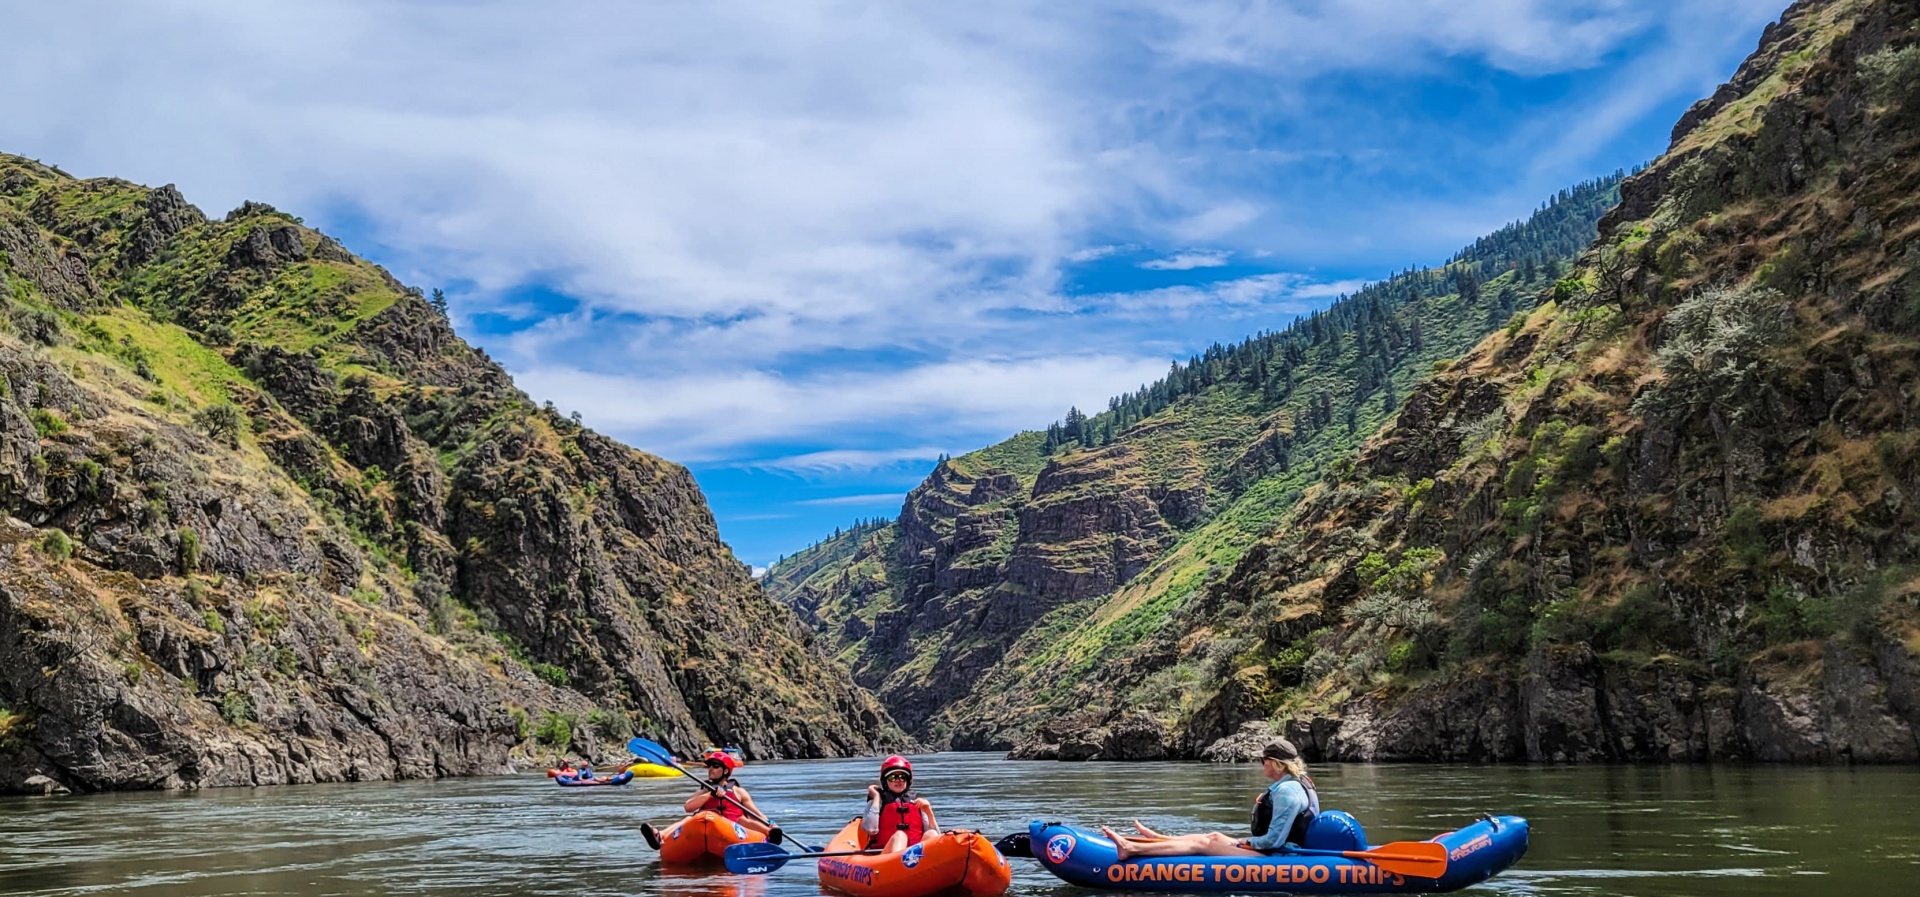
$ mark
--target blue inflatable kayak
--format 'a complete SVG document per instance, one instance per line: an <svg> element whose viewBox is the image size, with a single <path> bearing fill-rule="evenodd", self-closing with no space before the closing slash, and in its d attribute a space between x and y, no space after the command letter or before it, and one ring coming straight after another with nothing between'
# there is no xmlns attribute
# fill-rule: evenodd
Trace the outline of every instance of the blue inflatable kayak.
<svg viewBox="0 0 1920 897"><path fill-rule="evenodd" d="M634 778L634 774L630 769L608 777L582 778L569 775L559 775L554 778L555 783L563 787L617 786L626 784Z"/></svg>
<svg viewBox="0 0 1920 897"><path fill-rule="evenodd" d="M1429 839L1446 847L1445 872L1435 879L1391 873L1365 860L1337 856L1282 854L1259 857L1227 857L1205 856L1137 858L1118 863L1113 843L1100 833L1059 823L1033 822L1028 829L1032 853L1044 868L1070 884L1111 890L1198 893L1337 893L1450 892L1476 884L1514 865L1527 851L1529 836L1527 821L1517 816L1484 817L1470 826ZM1308 847L1331 850L1366 850L1363 836L1354 822L1320 845L1311 830L1306 839ZM1346 814L1335 811L1321 816L1352 820Z"/></svg>

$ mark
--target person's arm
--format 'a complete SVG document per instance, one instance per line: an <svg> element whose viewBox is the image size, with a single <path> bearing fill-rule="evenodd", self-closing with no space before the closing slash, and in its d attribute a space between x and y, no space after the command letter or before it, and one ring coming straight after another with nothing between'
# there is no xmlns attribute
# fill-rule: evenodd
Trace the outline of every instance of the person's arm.
<svg viewBox="0 0 1920 897"><path fill-rule="evenodd" d="M918 798L916 803L924 819L926 835L932 835L939 831L936 818L930 802L924 798Z"/></svg>
<svg viewBox="0 0 1920 897"><path fill-rule="evenodd" d="M699 810L702 805L706 802L709 796L709 792L705 790L698 792L687 800L684 805L684 810L690 813Z"/></svg>
<svg viewBox="0 0 1920 897"><path fill-rule="evenodd" d="M1294 819L1308 804L1304 788L1294 781L1275 782L1268 790L1273 808L1272 820L1265 835L1249 838L1242 842L1248 848L1261 851L1276 850L1285 844Z"/></svg>
<svg viewBox="0 0 1920 897"><path fill-rule="evenodd" d="M762 817L766 815L758 810L747 790L743 787L736 785L731 792L731 796L737 799L742 806L752 816Z"/></svg>
<svg viewBox="0 0 1920 897"><path fill-rule="evenodd" d="M868 785L868 802L863 816L862 825L863 831L870 835L876 835L879 829L880 817L879 791L877 785Z"/></svg>

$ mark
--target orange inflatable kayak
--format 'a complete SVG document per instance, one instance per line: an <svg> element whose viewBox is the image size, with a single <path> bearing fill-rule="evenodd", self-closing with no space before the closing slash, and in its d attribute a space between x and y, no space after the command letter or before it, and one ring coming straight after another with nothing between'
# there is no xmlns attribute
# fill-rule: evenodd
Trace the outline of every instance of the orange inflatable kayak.
<svg viewBox="0 0 1920 897"><path fill-rule="evenodd" d="M973 831L948 831L930 835L921 842L897 853L823 858L818 861L820 882L827 888L859 897L924 897L935 894L963 895L967 897L990 897L1004 893L1010 885L1011 868L989 839ZM831 840L824 852L859 851L868 846L858 818Z"/></svg>
<svg viewBox="0 0 1920 897"><path fill-rule="evenodd" d="M765 840L764 834L751 830L712 811L700 811L660 833L661 845L660 851L661 861L666 864L688 864L721 861L727 847L736 843L761 842Z"/></svg>

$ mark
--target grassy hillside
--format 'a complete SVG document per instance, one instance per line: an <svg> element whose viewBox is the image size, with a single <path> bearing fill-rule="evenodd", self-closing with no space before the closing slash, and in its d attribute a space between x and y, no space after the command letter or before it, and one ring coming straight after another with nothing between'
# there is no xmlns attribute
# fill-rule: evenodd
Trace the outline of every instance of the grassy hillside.
<svg viewBox="0 0 1920 897"><path fill-rule="evenodd" d="M511 749L592 750L639 730L693 749L710 740L734 742L763 757L863 752L898 732L817 648L791 612L767 599L721 543L704 501L684 468L622 446L528 399L490 359L454 334L439 303L286 214L252 202L212 221L170 187L152 189L112 179L79 180L28 159L0 155L0 554L0 715L0 789L184 786L495 771Z"/></svg>
<svg viewBox="0 0 1920 897"><path fill-rule="evenodd" d="M1529 219L1487 236L1438 268L1408 270L1277 332L1208 350L1091 416L1073 410L1065 421L941 463L891 526L852 530L775 564L765 581L771 593L801 610L837 643L860 683L879 691L903 722L959 744L1004 744L1046 704L1064 699L1091 670L1135 648L1274 525L1306 487L1328 473L1395 411L1401 398L1551 285L1616 196L1617 176L1563 191Z"/></svg>
<svg viewBox="0 0 1920 897"><path fill-rule="evenodd" d="M1155 710L1173 742L1195 752L1249 720L1271 719L1326 756L1362 759L1711 759L1904 762L1920 759L1920 543L1916 543L1914 390L1920 371L1920 4L1840 0L1795 4L1728 85L1687 113L1667 154L1623 185L1623 199L1573 273L1528 311L1419 388L1351 469L1335 470L1155 638L1095 674L1103 688L1075 694L1082 703Z"/></svg>

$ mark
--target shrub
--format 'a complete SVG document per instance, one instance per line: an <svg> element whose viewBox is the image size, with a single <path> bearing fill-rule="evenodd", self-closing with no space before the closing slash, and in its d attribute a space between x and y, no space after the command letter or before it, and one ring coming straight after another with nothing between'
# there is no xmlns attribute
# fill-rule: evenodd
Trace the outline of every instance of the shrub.
<svg viewBox="0 0 1920 897"><path fill-rule="evenodd" d="M36 431L41 438L50 438L66 432L69 428L65 419L55 410L44 408L34 408L30 415Z"/></svg>
<svg viewBox="0 0 1920 897"><path fill-rule="evenodd" d="M509 707L508 710L510 719L513 723L516 740L524 740L530 735L530 724L527 712L519 707Z"/></svg>
<svg viewBox="0 0 1920 897"><path fill-rule="evenodd" d="M50 347L59 344L62 328L58 314L48 310L29 307L16 307L11 314L12 324L15 332L23 338L41 345Z"/></svg>
<svg viewBox="0 0 1920 897"><path fill-rule="evenodd" d="M232 448L237 448L244 421L243 416L237 407L224 403L208 405L194 414L193 421L207 436Z"/></svg>
<svg viewBox="0 0 1920 897"><path fill-rule="evenodd" d="M226 628L223 617L214 610L208 609L203 612L202 620L205 628L216 634L225 634Z"/></svg>
<svg viewBox="0 0 1920 897"><path fill-rule="evenodd" d="M548 712L532 733L536 741L558 748L564 748L572 742L573 721L570 716Z"/></svg>
<svg viewBox="0 0 1920 897"><path fill-rule="evenodd" d="M183 574L190 574L200 569L202 557L202 544L196 532L189 527L181 527L176 532L178 544L179 561Z"/></svg>
<svg viewBox="0 0 1920 897"><path fill-rule="evenodd" d="M1644 391L1633 403L1632 412L1651 419L1676 421L1719 411L1738 424L1759 415L1774 366L1768 352L1788 336L1792 314L1778 293L1771 290L1714 288L1702 292L1674 306L1665 321L1666 338L1656 352L1656 363L1664 378Z"/></svg>
<svg viewBox="0 0 1920 897"><path fill-rule="evenodd" d="M222 718L231 725L238 726L249 720L252 716L253 711L249 700L245 694L237 690L229 690L223 694L219 702L219 712Z"/></svg>
<svg viewBox="0 0 1920 897"><path fill-rule="evenodd" d="M57 528L48 532L41 540L40 547L49 556L57 560L64 560L71 557L73 549L72 542L65 532Z"/></svg>
<svg viewBox="0 0 1920 897"><path fill-rule="evenodd" d="M1530 313L1525 310L1513 313L1505 327L1505 335L1510 338L1516 337L1524 328Z"/></svg>
<svg viewBox="0 0 1920 897"><path fill-rule="evenodd" d="M1908 112L1920 105L1916 97L1920 95L1920 43L1896 49L1890 47L1862 58L1859 65L1860 75L1870 99L1877 104L1893 107L1894 112Z"/></svg>
<svg viewBox="0 0 1920 897"><path fill-rule="evenodd" d="M439 577L430 572L421 576L414 586L415 596L427 613L430 630L442 636L451 632L454 626L454 608L447 586Z"/></svg>
<svg viewBox="0 0 1920 897"><path fill-rule="evenodd" d="M528 664L529 669L542 680L553 686L562 688L568 686L569 678L565 670L555 665L542 662L533 662Z"/></svg>

